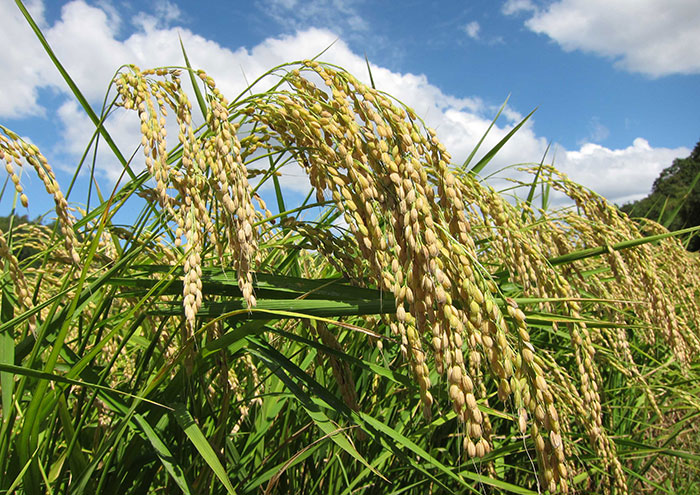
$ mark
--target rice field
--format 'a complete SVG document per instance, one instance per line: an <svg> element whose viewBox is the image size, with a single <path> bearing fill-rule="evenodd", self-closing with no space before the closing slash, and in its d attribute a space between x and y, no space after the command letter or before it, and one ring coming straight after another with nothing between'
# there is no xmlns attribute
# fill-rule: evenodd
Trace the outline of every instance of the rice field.
<svg viewBox="0 0 700 495"><path fill-rule="evenodd" d="M531 165L516 201L494 190L478 176L511 134L495 148L456 164L438 137L411 108L338 67L308 59L270 69L271 88L256 81L241 95L223 95L206 72L189 68L121 68L110 89L111 104L95 115L65 71L65 80L96 125L96 133L125 167L125 178L111 194L94 188L90 207L73 193L69 202L42 152L0 124L0 152L19 207L33 201L22 188L21 171L36 174L55 204L53 227L23 223L0 233L2 300L0 311L0 383L2 391L0 442L0 493L331 493L699 493L700 258L684 249L682 237L651 221L631 220L602 197L574 183L545 162ZM111 112L129 112L141 125L142 142L134 158L116 146L101 121ZM281 169L297 165L308 177L312 189L304 202L292 205L282 184ZM572 208L552 208L547 198L556 191L569 197ZM263 200L262 189L272 190L273 214ZM125 211L136 211L129 225L119 223Z"/></svg>

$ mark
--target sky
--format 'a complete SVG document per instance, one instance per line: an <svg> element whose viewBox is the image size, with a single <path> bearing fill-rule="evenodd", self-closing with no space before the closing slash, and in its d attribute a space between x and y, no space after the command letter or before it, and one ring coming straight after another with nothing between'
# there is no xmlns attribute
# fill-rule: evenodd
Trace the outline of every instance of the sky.
<svg viewBox="0 0 700 495"><path fill-rule="evenodd" d="M213 1L30 0L27 7L60 60L95 109L100 110L110 81L121 64L133 63L142 68L184 64L178 38L182 39L193 67L205 69L217 82L217 86L231 99L259 75L281 63L310 58L327 49L319 60L339 65L369 83L365 55L369 61L376 86L410 106L435 130L458 166L469 155L506 99L508 104L480 149L487 151L535 108L535 113L482 172L495 187L504 187L503 178L519 176L513 169L500 170L514 164L540 162L549 144L548 160L574 180L619 204L646 196L659 173L676 159L688 156L700 137L700 7L696 0L402 0L289 0ZM0 123L39 146L55 170L60 183L67 187L94 130L12 0L0 0L0 47ZM116 112L105 124L120 146L131 150L140 140L137 114ZM16 212L34 218L52 207L37 178L26 172L21 179L31 205ZM112 188L122 171L107 149L100 149L96 162L97 175L104 189ZM309 186L301 171L291 171L283 183L292 193L305 194ZM7 190L0 201L0 216L9 213L13 203ZM78 178L76 191L85 190L85 173ZM68 200L84 201L75 193Z"/></svg>

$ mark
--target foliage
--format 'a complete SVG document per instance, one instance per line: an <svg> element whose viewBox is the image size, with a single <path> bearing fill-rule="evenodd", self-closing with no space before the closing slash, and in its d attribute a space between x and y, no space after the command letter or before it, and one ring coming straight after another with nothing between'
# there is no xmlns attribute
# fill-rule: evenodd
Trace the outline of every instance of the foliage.
<svg viewBox="0 0 700 495"><path fill-rule="evenodd" d="M39 226L43 225L40 217L31 221L27 215L10 215L6 216L0 216L0 232L12 232L16 235L22 236L31 235L34 230L33 226ZM31 241L28 239L17 243L20 247L13 250L13 254L20 262L34 256L40 251L39 247L33 246ZM54 224L47 227L53 228Z"/></svg>
<svg viewBox="0 0 700 495"><path fill-rule="evenodd" d="M0 216L0 228L3 232L7 232L11 230L11 223L14 223L15 226L26 224L31 222L30 221L27 215L17 216L13 216L9 215L7 216Z"/></svg>
<svg viewBox="0 0 700 495"><path fill-rule="evenodd" d="M700 142L698 142L689 157L676 159L671 166L664 169L654 182L651 194L640 200L622 206L621 210L633 216L643 216L663 224L672 231L695 226L700 224ZM692 251L700 250L700 238L696 235L689 240L688 248Z"/></svg>
<svg viewBox="0 0 700 495"><path fill-rule="evenodd" d="M561 211L536 210L534 193L514 205L477 179L473 169L454 168L447 150L411 109L335 66L308 60L277 67L229 102L206 73L189 69L123 67L114 79L116 97L94 118L97 133L113 145L101 117L121 109L138 113L146 170L135 172L111 195L84 211L69 203L43 154L5 127L0 127L0 156L12 178L16 167L32 167L55 202L56 229L34 225L1 232L0 384L2 388L2 423L0 429L0 493L465 493L612 492L691 489L700 458L697 448L700 263L665 228L651 221L637 225L601 198L543 164L532 166L530 190L557 188L577 205ZM291 209L278 175L284 167L301 167L313 187L306 201ZM180 77L188 77L206 124L194 128L190 102ZM273 190L280 214L273 215L259 196L262 187ZM115 222L134 204L144 205L127 228ZM29 244L37 253L21 261L13 253ZM175 147L166 130L168 119L176 123ZM67 72L62 72L79 101L85 102Z"/></svg>

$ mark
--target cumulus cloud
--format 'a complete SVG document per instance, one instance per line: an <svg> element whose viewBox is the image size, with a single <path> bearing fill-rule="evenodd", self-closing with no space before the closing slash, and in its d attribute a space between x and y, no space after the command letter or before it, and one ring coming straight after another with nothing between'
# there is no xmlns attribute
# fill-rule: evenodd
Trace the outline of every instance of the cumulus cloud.
<svg viewBox="0 0 700 495"><path fill-rule="evenodd" d="M44 110L38 102L39 96L39 88L48 83L48 71L50 63L46 57L40 44L32 32L18 8L11 2L0 2L0 19L3 19L3 26L0 30L0 45L6 48L0 50L0 95L0 116L14 118L38 115L43 115ZM43 23L43 4L37 0L25 3L39 25Z"/></svg>
<svg viewBox="0 0 700 495"><path fill-rule="evenodd" d="M368 84L369 78L364 57L353 52L343 40L336 40L336 34L328 30L311 28L289 35L269 38L249 49L242 48L231 50L184 28L168 27L168 19L131 25L132 33L120 37L111 26L124 19L111 19L106 11L78 0L64 6L59 20L44 29L57 54L88 98L96 105L101 103L108 82L121 64L132 63L145 67L183 64L177 35L182 38L193 66L207 70L223 92L233 99L252 81L270 68L283 62L313 56L333 44L323 57L325 61L344 67ZM372 64L372 74L377 87L412 107L438 134L451 153L456 164L461 164L484 134L496 109L477 98L460 98L444 93L422 74L400 73ZM690 150L655 148L641 138L625 149L611 149L587 142L577 150L559 149L555 164L572 178L618 202L646 195L657 174L677 157L687 155ZM49 88L67 95L56 114L63 130L59 152L73 159L81 155L94 131L93 125L73 101L59 77L44 66L45 55L34 49L28 36L23 38L19 52L32 54L32 58L3 59L6 63L0 81L0 93L14 95L10 104L5 97L0 104L0 117L16 116L21 109L32 109L35 114L41 111L37 94L40 88ZM535 121L531 119L496 156L484 173L489 174L507 165L540 161L547 146L547 139L536 134ZM138 119L134 113L115 112L107 123L107 128L125 153L130 153L139 139ZM509 104L482 144L480 155L495 146L524 116ZM104 176L113 182L121 173L121 168L106 148L97 165ZM308 191L308 181L300 169L285 170L285 187L304 193ZM12 92L19 81L23 81L23 91ZM133 167L138 169L143 160L139 153ZM34 4L35 12L40 13L41 4ZM295 0L278 0L293 5ZM510 169L500 175L512 176Z"/></svg>
<svg viewBox="0 0 700 495"><path fill-rule="evenodd" d="M61 125L61 140L52 151L61 158L57 165L70 172L74 172L76 166L75 159L83 155L95 131L95 126L75 100L66 100L58 109L56 113ZM114 112L108 118L105 125L118 148L127 160L136 152L141 140L139 119L134 113L120 112ZM103 142L95 165L98 173L105 177L110 187L122 177L123 169L118 160L109 149ZM130 164L130 168L137 174L145 168L143 153L139 150ZM175 136L177 131L172 122L168 132L168 136ZM83 166L83 170L87 170L87 166Z"/></svg>
<svg viewBox="0 0 700 495"><path fill-rule="evenodd" d="M691 150L685 147L673 148L654 148L644 138L636 138L628 148L618 149L611 149L592 143L585 144L577 151L565 151L561 161L557 161L556 165L576 181L618 204L624 203L639 199L649 193L654 180L664 168L669 167L675 158L688 156Z"/></svg>
<svg viewBox="0 0 700 495"><path fill-rule="evenodd" d="M696 0L628 0L612 2L605 0L560 0L538 9L529 0L508 0L501 11L507 14L514 14L525 11L534 13L526 22L526 26L534 32L547 35L567 51L579 50L610 58L615 61L615 65L623 69L656 77L672 74L700 74L700 10Z"/></svg>

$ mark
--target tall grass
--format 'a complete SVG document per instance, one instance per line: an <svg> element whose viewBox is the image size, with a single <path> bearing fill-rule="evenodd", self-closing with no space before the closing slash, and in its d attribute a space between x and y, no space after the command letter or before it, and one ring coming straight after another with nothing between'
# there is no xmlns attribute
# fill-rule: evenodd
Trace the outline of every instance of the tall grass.
<svg viewBox="0 0 700 495"><path fill-rule="evenodd" d="M0 125L0 152L21 204L33 200L22 191L17 167L32 167L55 200L56 228L22 224L0 234L0 257L3 261L0 354L2 425L0 432L0 493L452 493L623 492L697 490L698 390L700 262L662 227L651 222L635 224L604 200L544 164L532 168L532 182L523 184L525 201L510 202L475 177L503 142L472 167L451 167L451 157L438 138L411 109L337 67L309 60L273 68L263 80L277 80L270 88L259 81L230 101L206 73L185 67L148 70L125 66L114 79L112 104L93 117L97 133L108 139L103 117L114 111L133 111L141 124L144 172L134 173L113 193L85 211L68 202L41 151ZM282 165L296 163L307 173L313 189L306 201L292 208L278 175ZM559 211L536 207L534 191L564 192L577 206ZM190 83L205 124L195 129L183 77ZM272 215L257 192L269 183L281 214ZM135 206L141 208L128 226L114 220ZM68 83L88 113L92 112L64 70ZM166 135L167 119L176 121L178 136ZM106 139L125 166L127 153Z"/></svg>

